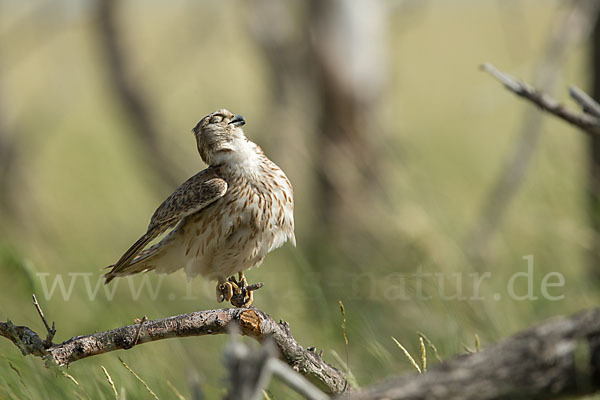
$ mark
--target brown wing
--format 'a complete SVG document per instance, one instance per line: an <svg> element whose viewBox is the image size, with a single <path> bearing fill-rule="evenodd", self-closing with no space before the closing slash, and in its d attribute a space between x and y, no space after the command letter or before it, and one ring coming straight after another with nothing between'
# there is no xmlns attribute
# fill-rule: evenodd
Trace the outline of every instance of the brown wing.
<svg viewBox="0 0 600 400"><path fill-rule="evenodd" d="M114 265L108 267L112 270L105 275L106 283L110 282L117 274L127 267L130 263L147 244L170 228L174 226L182 219L201 210L224 195L227 190L227 182L216 175L213 169L209 168L202 171L186 181L159 206L152 216L147 232L132 245Z"/></svg>

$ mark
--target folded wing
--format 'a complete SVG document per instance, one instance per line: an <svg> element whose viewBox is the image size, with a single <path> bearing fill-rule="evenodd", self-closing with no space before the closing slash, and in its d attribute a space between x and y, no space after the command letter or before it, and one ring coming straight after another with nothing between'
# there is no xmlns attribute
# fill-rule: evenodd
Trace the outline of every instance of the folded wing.
<svg viewBox="0 0 600 400"><path fill-rule="evenodd" d="M146 233L133 244L114 265L108 267L112 270L105 274L106 284L119 275L127 274L127 270L132 260L154 239L173 227L184 218L201 210L223 196L227 190L227 182L216 175L212 169L207 168L186 181L159 206L152 217Z"/></svg>

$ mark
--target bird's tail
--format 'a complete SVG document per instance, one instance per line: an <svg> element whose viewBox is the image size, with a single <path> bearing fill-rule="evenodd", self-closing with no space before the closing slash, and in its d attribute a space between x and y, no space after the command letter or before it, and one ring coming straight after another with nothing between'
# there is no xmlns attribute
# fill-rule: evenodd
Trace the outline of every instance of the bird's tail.
<svg viewBox="0 0 600 400"><path fill-rule="evenodd" d="M152 250L154 246L146 250L142 250L146 245L156 237L156 232L152 231L149 231L138 239L115 264L107 267L112 269L104 275L105 279L105 284L107 284L118 276L130 275L145 270L135 266L141 258L147 258L147 254Z"/></svg>

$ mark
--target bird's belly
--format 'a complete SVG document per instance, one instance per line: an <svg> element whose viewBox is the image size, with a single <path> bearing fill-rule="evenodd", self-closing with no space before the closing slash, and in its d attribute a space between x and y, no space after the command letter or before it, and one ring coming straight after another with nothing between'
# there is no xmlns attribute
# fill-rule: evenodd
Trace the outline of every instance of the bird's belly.
<svg viewBox="0 0 600 400"><path fill-rule="evenodd" d="M234 274L260 265L268 252L280 246L289 239L295 243L293 231L293 205L281 191L273 188L267 192L255 191L245 189L233 190L206 209L191 217L185 228L189 232L185 236L185 269L188 277L199 275L212 279L225 279ZM238 188L248 187L239 184Z"/></svg>
<svg viewBox="0 0 600 400"><path fill-rule="evenodd" d="M253 223L252 210L238 212L235 218L228 217L228 213L219 218L214 218L206 225L200 220L190 226L193 233L186 245L186 256L185 271L189 277L200 275L212 280L224 279L238 272L246 270L259 265L272 247L275 234L268 230L268 224L259 224ZM195 228L206 226L204 230Z"/></svg>

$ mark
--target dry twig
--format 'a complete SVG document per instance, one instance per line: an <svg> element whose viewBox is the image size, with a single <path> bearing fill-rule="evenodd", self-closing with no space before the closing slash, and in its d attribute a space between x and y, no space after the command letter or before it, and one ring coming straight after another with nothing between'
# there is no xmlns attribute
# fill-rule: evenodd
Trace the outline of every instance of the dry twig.
<svg viewBox="0 0 600 400"><path fill-rule="evenodd" d="M525 83L520 81L509 75L499 70L491 64L486 63L481 66L482 70L488 72L504 85L507 89L519 96L528 100L543 110L548 112L590 134L600 134L600 118L583 112L580 112L569 109L548 95ZM571 87L571 94L575 93L576 98L580 101L583 101L582 90L574 91ZM589 101L593 101L589 96L585 95Z"/></svg>
<svg viewBox="0 0 600 400"><path fill-rule="evenodd" d="M284 361L323 391L330 394L341 393L347 389L346 378L342 372L325 363L319 355L302 347L293 337L286 322L277 323L262 311L254 308L246 309L236 308L200 311L156 320L152 320L107 331L72 338L62 343L45 347L43 340L29 328L24 326L16 326L10 321L0 323L0 336L6 337L18 346L24 355L32 355L42 357L51 364L66 365L84 358L116 350L125 349L156 340L177 337L200 336L212 334L225 334L230 325L240 326L242 335L250 336L260 341L270 337L274 341Z"/></svg>
<svg viewBox="0 0 600 400"><path fill-rule="evenodd" d="M472 261L480 265L484 264L489 255L489 244L500 225L514 197L522 184L542 133L543 115L535 110L531 110L525 113L518 136L511 149L503 167L498 177L492 186L480 212L480 216L472 230L467 236L466 243L467 252ZM572 3L571 9L565 11L564 16L556 20L543 55L536 68L534 86L546 92L552 93L560 78L560 68L568 50L588 36L598 16L600 3L595 0L577 0Z"/></svg>
<svg viewBox="0 0 600 400"><path fill-rule="evenodd" d="M34 293L33 296L33 303L38 313L44 324L47 331L47 336L44 342L44 346L48 349L52 345L52 341L56 333L55 324L53 321L51 329L49 325L39 304Z"/></svg>
<svg viewBox="0 0 600 400"><path fill-rule="evenodd" d="M582 90L575 86L569 86L569 93L573 100L577 102L582 108L584 112L588 113L596 117L600 118L600 105L590 96Z"/></svg>

